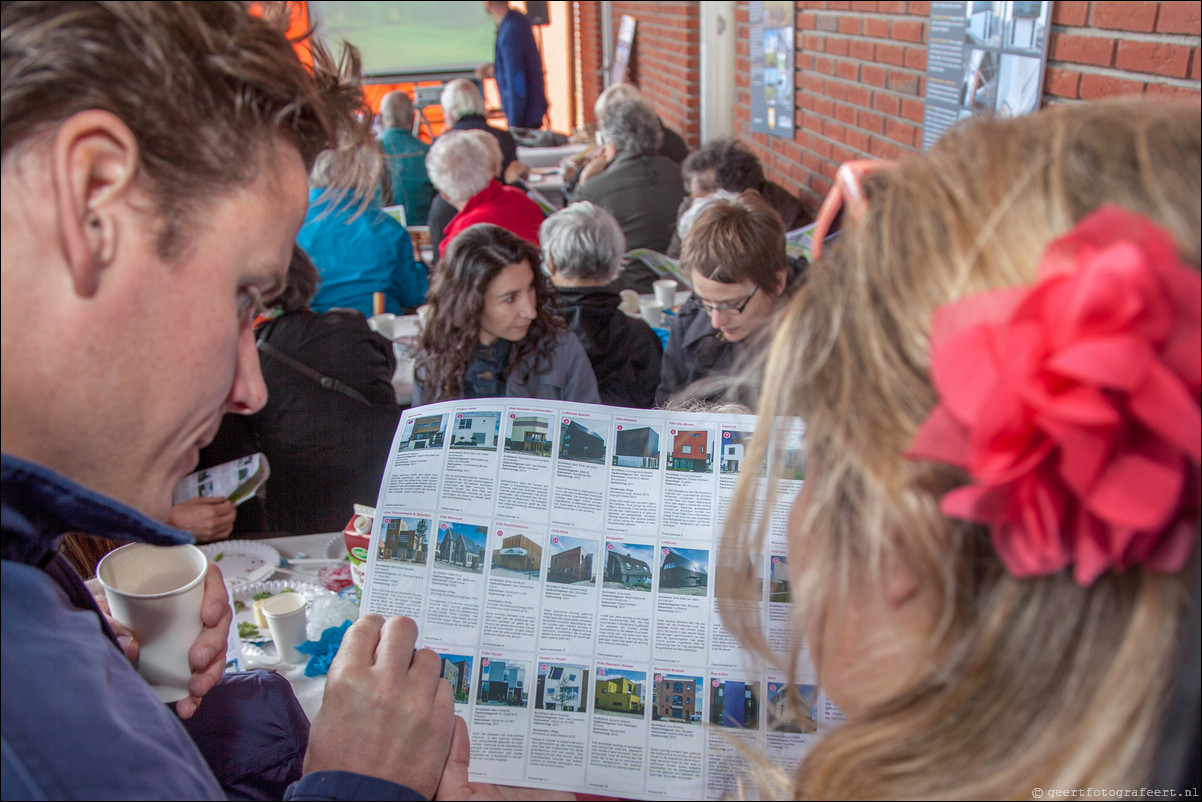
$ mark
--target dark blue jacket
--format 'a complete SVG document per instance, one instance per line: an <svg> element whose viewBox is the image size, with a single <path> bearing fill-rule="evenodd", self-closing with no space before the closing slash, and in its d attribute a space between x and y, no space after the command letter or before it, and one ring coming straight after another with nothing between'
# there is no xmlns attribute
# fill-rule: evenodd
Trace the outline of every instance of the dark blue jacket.
<svg viewBox="0 0 1202 802"><path fill-rule="evenodd" d="M2 631L0 637L2 760L0 799L226 799L226 794L187 730L130 665L81 578L57 551L62 535L71 530L119 540L170 546L191 542L191 534L160 523L42 467L6 454L0 458L0 487L2 491ZM292 799L421 799L411 790L383 780L338 772L315 772L293 784L286 795Z"/></svg>
<svg viewBox="0 0 1202 802"><path fill-rule="evenodd" d="M510 128L540 128L548 106L541 58L528 17L512 8L499 25L495 48L494 73L502 103Z"/></svg>

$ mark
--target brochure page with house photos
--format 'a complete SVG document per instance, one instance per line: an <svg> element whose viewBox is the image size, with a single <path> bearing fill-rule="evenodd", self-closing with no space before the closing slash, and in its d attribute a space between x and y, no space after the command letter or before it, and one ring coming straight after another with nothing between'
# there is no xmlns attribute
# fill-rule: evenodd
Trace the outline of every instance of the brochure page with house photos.
<svg viewBox="0 0 1202 802"><path fill-rule="evenodd" d="M738 747L740 740L792 772L821 733L842 721L842 714L820 693L806 647L793 641L785 519L806 474L800 421L777 423L773 439L786 468L778 493L769 504L764 466L747 464L744 455L757 421L753 416L655 411L522 399L479 399L422 406L402 413L378 497L362 603L364 611L416 619L423 645L437 652L471 736L471 774L481 781L644 799L720 799L747 789L748 764ZM723 568L746 576L747 609L777 652L802 651L802 676L791 678L758 665L720 619L714 589L724 517L738 476L752 470L762 489L754 514L769 525L764 553L739 558Z"/></svg>

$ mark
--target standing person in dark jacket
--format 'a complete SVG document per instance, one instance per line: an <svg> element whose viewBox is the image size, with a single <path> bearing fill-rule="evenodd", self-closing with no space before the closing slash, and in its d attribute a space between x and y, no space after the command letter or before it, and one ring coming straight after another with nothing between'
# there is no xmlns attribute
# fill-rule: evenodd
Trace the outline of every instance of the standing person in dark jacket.
<svg viewBox="0 0 1202 802"><path fill-rule="evenodd" d="M502 104L510 127L517 129L539 129L548 108L542 62L529 19L519 11L510 8L508 1L486 0L485 8L498 24L494 63L482 66L478 71L479 78L495 77Z"/></svg>
<svg viewBox="0 0 1202 802"><path fill-rule="evenodd" d="M561 308L569 327L581 342L593 368L602 404L650 409L654 404L656 387L659 381L662 347L659 338L646 322L626 315L618 309L621 301L618 292L606 286L620 271L625 241L617 222L609 212L587 201L571 205L546 219L539 230L545 264L559 293Z"/></svg>
<svg viewBox="0 0 1202 802"><path fill-rule="evenodd" d="M759 372L752 364L766 342L771 320L787 298L789 276L784 227L779 215L755 192L749 189L735 198L715 200L700 214L684 241L681 265L692 281L694 296L671 326L656 397L657 404L688 398L711 400L726 398L756 409L757 386L730 387L730 382L737 373L741 381L758 382Z"/></svg>

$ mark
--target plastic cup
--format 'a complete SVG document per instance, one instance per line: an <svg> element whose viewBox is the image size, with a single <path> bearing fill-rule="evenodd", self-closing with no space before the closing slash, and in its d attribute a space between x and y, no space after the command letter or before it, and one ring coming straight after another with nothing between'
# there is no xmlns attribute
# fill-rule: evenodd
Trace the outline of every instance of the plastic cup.
<svg viewBox="0 0 1202 802"><path fill-rule="evenodd" d="M187 685L192 674L188 659L188 652L203 630L201 611L207 562L205 555L193 545L165 547L136 543L118 548L104 557L97 567L97 576L104 589L112 617L133 631L139 643L138 671L163 702L176 702L189 696Z"/></svg>
<svg viewBox="0 0 1202 802"><path fill-rule="evenodd" d="M642 317L648 324L654 327L660 327L662 323L664 306L662 302L656 299L642 300L640 306Z"/></svg>
<svg viewBox="0 0 1202 802"><path fill-rule="evenodd" d="M621 301L620 308L625 314L632 315L640 314L640 298L637 292L632 289L625 289L620 292Z"/></svg>
<svg viewBox="0 0 1202 802"><path fill-rule="evenodd" d="M271 597L263 601L261 607L278 654L284 662L294 664L304 662L308 656L299 651L296 647L307 640L307 599L304 595L293 592L286 592Z"/></svg>
<svg viewBox="0 0 1202 802"><path fill-rule="evenodd" d="M653 289L656 299L662 304L664 309L672 309L675 305L675 297L678 285L677 281L669 279L662 279L653 282Z"/></svg>

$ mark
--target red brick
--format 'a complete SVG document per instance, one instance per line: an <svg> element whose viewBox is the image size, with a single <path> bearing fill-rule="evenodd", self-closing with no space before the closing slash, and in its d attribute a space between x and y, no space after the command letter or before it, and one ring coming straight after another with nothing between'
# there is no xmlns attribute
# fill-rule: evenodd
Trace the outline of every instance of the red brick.
<svg viewBox="0 0 1202 802"><path fill-rule="evenodd" d="M1170 33L1191 34L1197 37L1202 31L1202 4L1192 1L1188 2L1166 2L1161 4L1156 30L1162 33Z"/></svg>
<svg viewBox="0 0 1202 802"><path fill-rule="evenodd" d="M1200 70L1200 57L1199 51L1196 47L1192 52L1192 65L1190 78L1195 81L1202 80L1202 70Z"/></svg>
<svg viewBox="0 0 1202 802"><path fill-rule="evenodd" d="M1050 49L1050 56L1053 60L1100 66L1112 66L1116 40L1108 37L1094 36L1084 36L1075 34L1061 33L1053 36Z"/></svg>
<svg viewBox="0 0 1202 802"><path fill-rule="evenodd" d="M857 124L861 128L874 133L882 133L884 129L884 119L881 115L865 111L859 111L857 118Z"/></svg>
<svg viewBox="0 0 1202 802"><path fill-rule="evenodd" d="M880 39L889 39L889 24L887 20L879 18L868 18L864 24L864 34L869 37Z"/></svg>
<svg viewBox="0 0 1202 802"><path fill-rule="evenodd" d="M871 92L863 86L854 85L847 88L846 98L849 103L861 108L871 108Z"/></svg>
<svg viewBox="0 0 1202 802"><path fill-rule="evenodd" d="M1114 65L1122 69L1173 77L1184 77L1188 75L1190 60L1190 50L1187 46L1165 42L1154 42L1125 40L1119 42Z"/></svg>
<svg viewBox="0 0 1202 802"><path fill-rule="evenodd" d="M907 73L895 71L889 71L887 87L895 91L916 96L920 94L920 88L917 76Z"/></svg>
<svg viewBox="0 0 1202 802"><path fill-rule="evenodd" d="M1142 32L1153 32L1156 20L1157 12L1162 3L1156 2L1133 2L1110 0L1097 0L1092 5L1092 26L1096 28L1124 30Z"/></svg>
<svg viewBox="0 0 1202 802"><path fill-rule="evenodd" d="M909 124L894 120L887 119L885 123L885 136L898 143L910 146L913 142L916 128Z"/></svg>
<svg viewBox="0 0 1202 802"><path fill-rule="evenodd" d="M1089 3L1085 0L1058 0L1053 5L1052 20L1053 24L1071 26L1083 26L1087 23Z"/></svg>
<svg viewBox="0 0 1202 802"><path fill-rule="evenodd" d="M906 11L906 2L878 2L877 6L877 10L882 13L893 14L904 14Z"/></svg>
<svg viewBox="0 0 1202 802"><path fill-rule="evenodd" d="M859 64L849 61L840 61L836 63L836 76L851 81L858 81L860 77L859 74Z"/></svg>
<svg viewBox="0 0 1202 802"><path fill-rule="evenodd" d="M851 106L844 104L839 104L836 108L836 119L842 123L849 125L854 125L856 121L856 110Z"/></svg>
<svg viewBox="0 0 1202 802"><path fill-rule="evenodd" d="M869 144L869 137L867 133L853 129L847 131L844 140L847 146L863 153L867 152Z"/></svg>
<svg viewBox="0 0 1202 802"><path fill-rule="evenodd" d="M804 34L802 37L802 49L807 50L820 50L824 37L812 34Z"/></svg>
<svg viewBox="0 0 1202 802"><path fill-rule="evenodd" d="M891 28L891 38L896 41L902 41L920 43L924 41L924 23L911 20L893 22Z"/></svg>
<svg viewBox="0 0 1202 802"><path fill-rule="evenodd" d="M850 43L849 54L852 58L860 59L866 61L870 61L874 60L874 47L873 43L862 40L855 40Z"/></svg>
<svg viewBox="0 0 1202 802"><path fill-rule="evenodd" d="M897 160L901 151L897 143L881 137L873 137L870 146L870 154L876 158L888 160Z"/></svg>
<svg viewBox="0 0 1202 802"><path fill-rule="evenodd" d="M816 16L811 13L800 12L796 14L795 20L797 28L803 30L814 30L816 27ZM743 8L742 4L737 4L736 9Z"/></svg>
<svg viewBox="0 0 1202 802"><path fill-rule="evenodd" d="M814 59L814 70L823 75L835 75L835 62L832 58L821 56Z"/></svg>
<svg viewBox="0 0 1202 802"><path fill-rule="evenodd" d="M909 2L906 11L912 16L917 16L925 18L929 18L930 14L930 2Z"/></svg>
<svg viewBox="0 0 1202 802"><path fill-rule="evenodd" d="M1087 100L1096 100L1110 97L1126 95L1138 95L1143 93L1144 84L1140 82L1127 80L1106 76L1086 73L1082 75L1079 90L1080 98Z"/></svg>
<svg viewBox="0 0 1202 802"><path fill-rule="evenodd" d="M850 43L848 39L831 38L826 41L825 49L827 53L840 56L847 56L850 49Z"/></svg>
<svg viewBox="0 0 1202 802"><path fill-rule="evenodd" d="M879 66L871 65L864 65L861 70L861 80L865 83L873 86L884 87L887 85L887 75L885 70Z"/></svg>
<svg viewBox="0 0 1202 802"><path fill-rule="evenodd" d="M840 16L838 23L838 30L840 34L855 35L860 35L861 31L861 22L859 18L847 16Z"/></svg>
<svg viewBox="0 0 1202 802"><path fill-rule="evenodd" d="M1186 87L1162 84L1151 83L1146 86L1146 96L1170 99L1193 100L1198 100L1202 93L1198 88L1190 88Z"/></svg>
<svg viewBox="0 0 1202 802"><path fill-rule="evenodd" d="M925 105L922 100L911 98L901 98L901 116L906 119L919 124L923 123L925 109Z"/></svg>
<svg viewBox="0 0 1202 802"><path fill-rule="evenodd" d="M839 81L826 81L824 88L824 94L832 99L841 101L846 99L847 89L847 85Z"/></svg>
<svg viewBox="0 0 1202 802"><path fill-rule="evenodd" d="M820 76L811 73L805 73L803 80L804 87L807 92L812 92L816 93L821 91L823 82Z"/></svg>
<svg viewBox="0 0 1202 802"><path fill-rule="evenodd" d="M1074 99L1078 97L1079 84L1081 75L1077 72L1048 66L1045 78L1045 91L1049 94L1064 98Z"/></svg>
<svg viewBox="0 0 1202 802"><path fill-rule="evenodd" d="M873 104L873 109L887 115L898 115L900 111L900 101L898 97L885 93L878 92L874 93Z"/></svg>
<svg viewBox="0 0 1202 802"><path fill-rule="evenodd" d="M905 50L905 67L926 72L927 62L927 48L907 47Z"/></svg>
<svg viewBox="0 0 1202 802"><path fill-rule="evenodd" d="M824 14L815 17L815 29L819 31L824 31L833 33L838 31L838 17Z"/></svg>
<svg viewBox="0 0 1202 802"><path fill-rule="evenodd" d="M816 115L823 117L832 117L834 112L834 103L824 98L815 98L814 100L814 106L813 110Z"/></svg>
<svg viewBox="0 0 1202 802"><path fill-rule="evenodd" d="M905 65L905 51L902 45L895 44L879 44L876 49L877 55L876 62L900 67Z"/></svg>
<svg viewBox="0 0 1202 802"><path fill-rule="evenodd" d="M826 159L830 159L830 148L829 144L826 140L815 138L813 145L813 150L815 154L821 158Z"/></svg>

